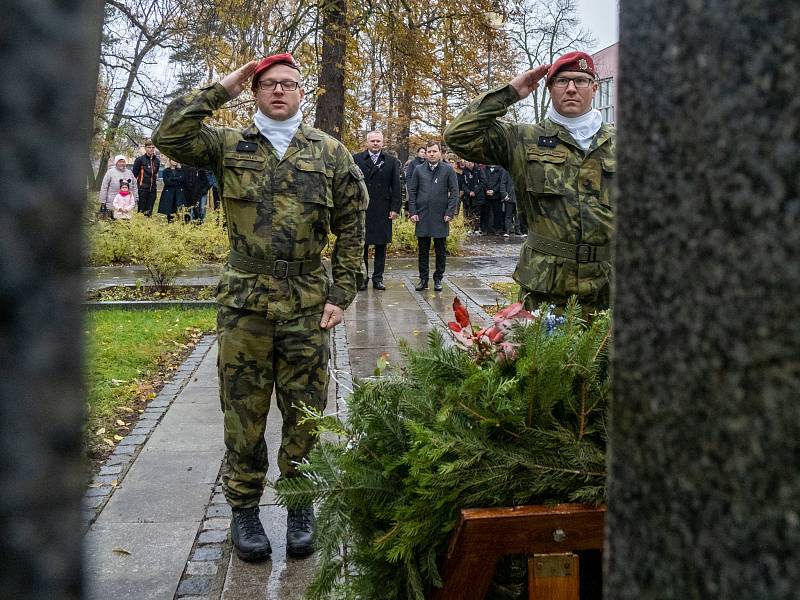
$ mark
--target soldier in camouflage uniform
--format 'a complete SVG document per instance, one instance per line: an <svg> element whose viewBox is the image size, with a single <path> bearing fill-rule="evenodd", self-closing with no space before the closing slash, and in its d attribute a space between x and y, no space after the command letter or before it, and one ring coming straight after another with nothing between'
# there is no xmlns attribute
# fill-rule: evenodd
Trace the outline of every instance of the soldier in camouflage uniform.
<svg viewBox="0 0 800 600"><path fill-rule="evenodd" d="M514 278L520 285L520 298L530 310L545 301L563 306L572 295L576 295L587 313L608 307L612 277L611 250L614 212L615 129L603 123L599 112L592 109L592 100L597 89L594 66L590 56L579 51L563 55L552 65L545 65L521 74L506 85L483 94L458 115L445 131L445 142L461 156L476 162L502 165L510 172L517 192L517 211L528 227L529 235L521 251ZM527 97L545 74L552 103L545 119L536 124L514 124L500 120L510 105Z"/></svg>
<svg viewBox="0 0 800 600"><path fill-rule="evenodd" d="M223 478L225 495L233 510L232 537L237 554L246 561L267 559L272 550L258 515L258 504L263 491L268 459L264 434L273 386L283 422L278 462L282 478L296 476L296 464L307 455L315 441L308 425L298 425L300 403L322 410L326 403L328 380L329 330L343 320L343 311L354 298L362 278L364 218L368 197L362 174L343 145L331 137L302 123L298 105L303 95L298 66L289 53L250 62L218 82L172 101L152 138L161 151L178 160L216 173L227 217L231 252L218 287L219 379L226 451ZM243 129L209 127L202 121L239 94L250 84L258 107L253 123ZM313 508L290 509L287 519L287 552L298 557L313 553ZM332 284L320 260L331 231L338 237L332 253Z"/></svg>

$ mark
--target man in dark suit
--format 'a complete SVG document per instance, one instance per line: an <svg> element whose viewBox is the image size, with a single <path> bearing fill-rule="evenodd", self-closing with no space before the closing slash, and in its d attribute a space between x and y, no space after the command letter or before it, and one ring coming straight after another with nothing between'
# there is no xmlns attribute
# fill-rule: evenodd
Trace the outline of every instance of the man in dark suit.
<svg viewBox="0 0 800 600"><path fill-rule="evenodd" d="M374 246L374 261L372 278L374 290L386 290L383 280L387 244L392 240L392 222L399 215L401 202L400 162L395 158L383 152L384 137L380 131L372 131L367 136L367 150L353 156L355 163L362 169L369 194L369 203L366 213L364 259L367 275L361 287L362 291L368 288L369 266L368 258L369 246Z"/></svg>

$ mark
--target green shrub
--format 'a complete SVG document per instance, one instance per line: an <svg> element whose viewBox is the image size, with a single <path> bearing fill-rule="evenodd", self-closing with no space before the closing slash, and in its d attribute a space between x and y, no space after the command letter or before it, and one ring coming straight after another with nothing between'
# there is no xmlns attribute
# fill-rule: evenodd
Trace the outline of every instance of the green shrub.
<svg viewBox="0 0 800 600"><path fill-rule="evenodd" d="M393 227L392 241L388 248L389 253L403 255L416 254L418 250L417 239L415 235L415 224L404 216L395 220ZM461 252L461 247L466 237L467 229L463 214L459 213L450 224L450 233L448 237L446 246L448 254L453 255L459 255Z"/></svg>

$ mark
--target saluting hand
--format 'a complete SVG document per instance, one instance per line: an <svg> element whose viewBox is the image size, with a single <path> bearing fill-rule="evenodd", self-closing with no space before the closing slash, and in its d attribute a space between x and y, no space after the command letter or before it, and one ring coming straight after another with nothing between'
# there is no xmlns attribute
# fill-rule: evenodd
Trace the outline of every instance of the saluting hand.
<svg viewBox="0 0 800 600"><path fill-rule="evenodd" d="M511 80L510 85L515 88L521 100L530 95L534 89L538 88L538 83L546 74L551 64L546 64L524 72Z"/></svg>
<svg viewBox="0 0 800 600"><path fill-rule="evenodd" d="M248 88L250 80L259 61L253 60L244 65L232 73L223 78L220 83L227 91L231 99L235 98Z"/></svg>

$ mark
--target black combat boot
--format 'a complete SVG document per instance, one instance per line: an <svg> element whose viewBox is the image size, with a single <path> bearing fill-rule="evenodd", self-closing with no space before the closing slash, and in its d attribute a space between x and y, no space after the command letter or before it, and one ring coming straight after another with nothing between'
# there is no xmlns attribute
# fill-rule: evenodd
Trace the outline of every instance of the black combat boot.
<svg viewBox="0 0 800 600"><path fill-rule="evenodd" d="M384 284L382 279L379 279L373 278L373 288L377 290L382 290L380 291L386 290L386 288Z"/></svg>
<svg viewBox="0 0 800 600"><path fill-rule="evenodd" d="M231 530L233 544L237 555L244 561L258 561L265 560L271 555L271 545L259 518L259 507L251 507L253 508L235 509L232 512Z"/></svg>
<svg viewBox="0 0 800 600"><path fill-rule="evenodd" d="M441 279L434 279L434 290L438 292L442 291L443 288Z"/></svg>
<svg viewBox="0 0 800 600"><path fill-rule="evenodd" d="M424 278L420 278L420 280L418 284L415 288L416 291L420 291L428 289L428 278L426 277Z"/></svg>
<svg viewBox="0 0 800 600"><path fill-rule="evenodd" d="M368 289L368 287L369 277L365 277L360 287L359 288L360 291L364 291Z"/></svg>
<svg viewBox="0 0 800 600"><path fill-rule="evenodd" d="M312 506L306 508L288 509L287 520L287 554L294 557L304 557L314 553L314 546L313 542L315 526L315 518Z"/></svg>

